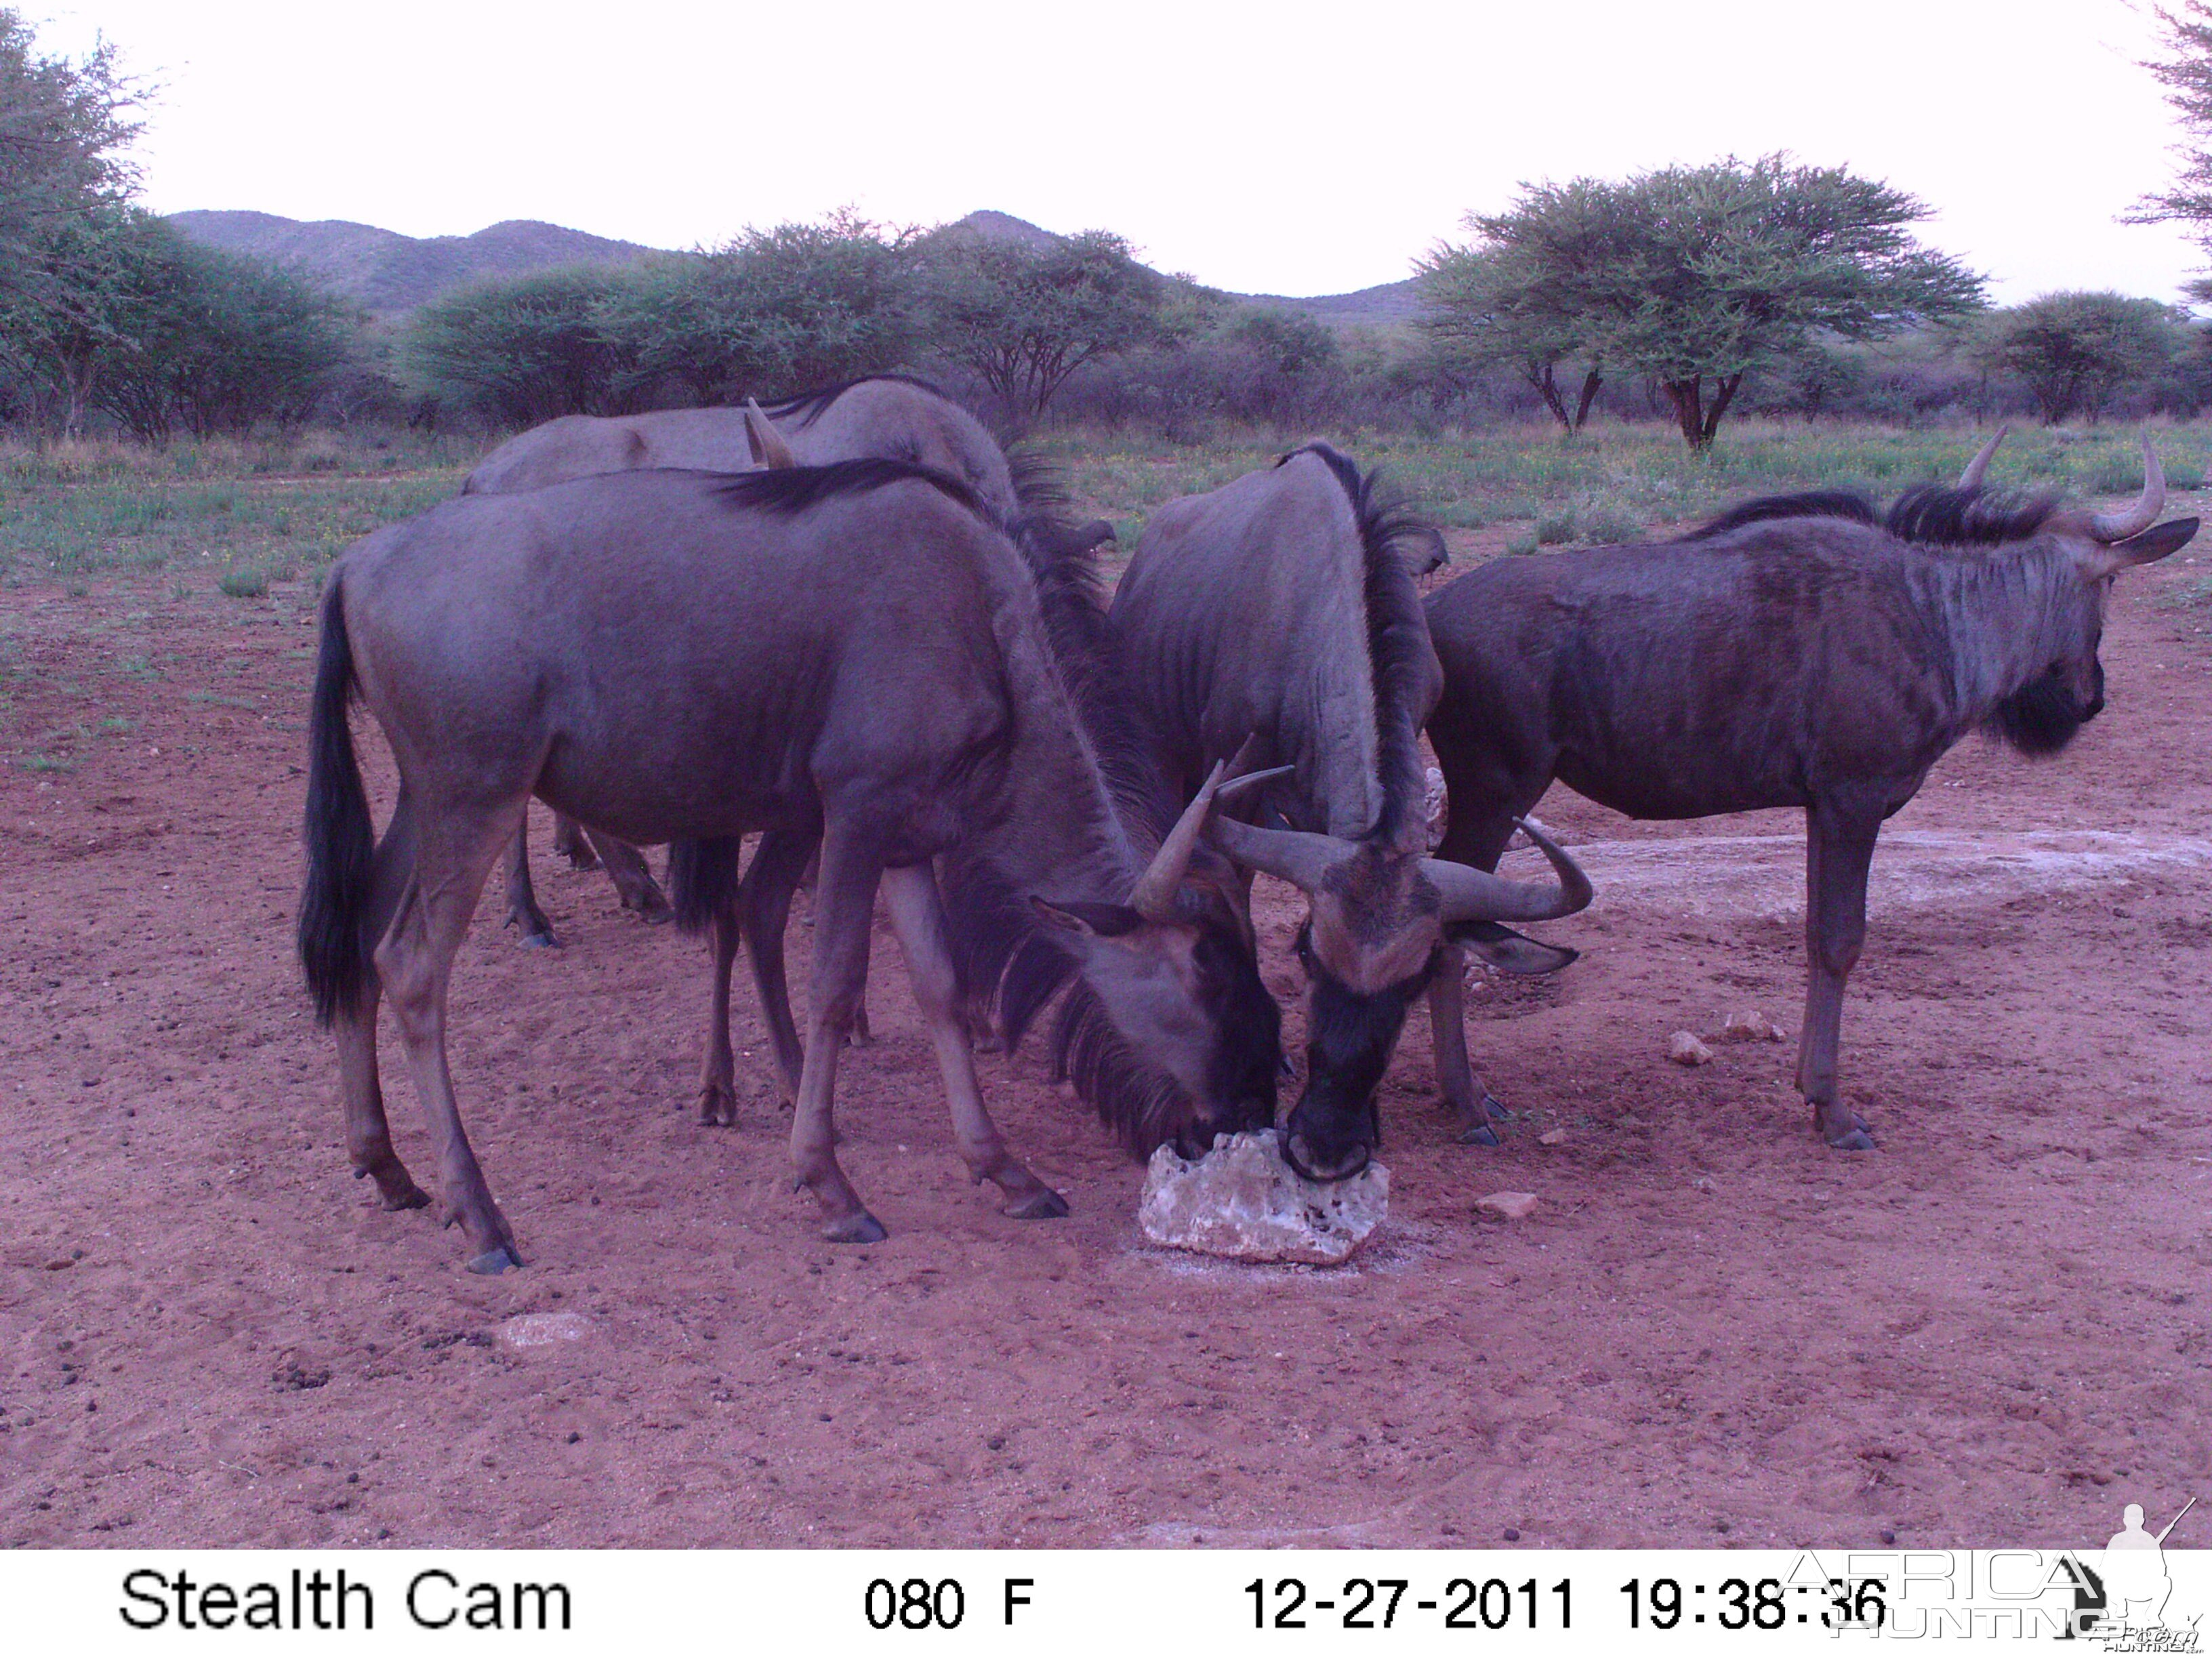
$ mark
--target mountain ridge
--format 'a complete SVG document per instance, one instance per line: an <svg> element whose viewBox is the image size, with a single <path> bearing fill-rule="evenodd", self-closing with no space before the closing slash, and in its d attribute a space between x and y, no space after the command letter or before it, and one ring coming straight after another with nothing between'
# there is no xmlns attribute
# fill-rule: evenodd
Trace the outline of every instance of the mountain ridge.
<svg viewBox="0 0 2212 1659"><path fill-rule="evenodd" d="M533 220L504 221L465 236L414 238L388 229L344 220L301 221L250 210L195 210L167 215L167 221L191 241L271 260L375 313L400 314L471 283L578 264L617 266L670 252ZM1302 312L1331 326L1401 326L1418 319L1421 307L1413 278L1342 294L1310 296L1224 293L1231 300ZM1036 247L1059 241L1059 235L1013 215L985 208L952 222L981 236Z"/></svg>

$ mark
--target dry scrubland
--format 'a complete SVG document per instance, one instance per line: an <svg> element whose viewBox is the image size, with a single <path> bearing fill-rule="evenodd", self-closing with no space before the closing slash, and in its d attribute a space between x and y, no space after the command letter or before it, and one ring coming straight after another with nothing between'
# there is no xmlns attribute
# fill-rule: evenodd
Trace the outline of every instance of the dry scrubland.
<svg viewBox="0 0 2212 1659"><path fill-rule="evenodd" d="M1478 984L1469 1006L1476 1062L1516 1112L1495 1152L1452 1145L1433 1096L1419 1012L1382 1091L1394 1211L1380 1248L1345 1270L1249 1270L1149 1250L1133 1227L1139 1178L1026 1054L983 1062L1000 1122L1075 1207L1065 1222L1011 1223L961 1178L926 1039L880 934L874 1045L840 1072L843 1156L893 1237L863 1250L823 1245L789 1181L749 994L739 998L739 1122L714 1131L690 1121L704 973L698 945L622 915L603 877L539 862L540 895L568 948L520 951L484 905L454 976L453 1061L471 1130L531 1267L484 1281L424 1215L381 1213L345 1171L329 1043L307 1020L289 948L313 600L326 561L353 536L451 494L475 446L318 437L288 445L0 454L0 1544L1487 1544L1511 1528L1530 1544L2092 1544L2129 1500L2167 1515L2212 1460L2212 843L2203 732L2212 726L2212 547L2121 583L2106 648L2112 708L2053 763L1964 744L1886 834L1845 1026L1845 1089L1883 1142L1859 1158L1820 1147L1787 1084L1790 1044L1726 1045L1694 1072L1664 1061L1668 1035L1753 1006L1794 1030L1802 979L1798 826L1791 814L1635 826L1556 791L1542 810L1593 870L1597 903L1545 933L1586 954L1548 980ZM1745 424L1698 461L1662 429L1338 439L1392 469L1450 529L1457 564L1681 520L1745 492L1858 482L1879 494L1957 471L1974 435ZM1277 453L1273 436L1188 448L1054 432L1075 506L1121 524ZM2138 483L2131 430L2016 434L1997 472L2123 496ZM1265 972L1299 1041L1292 895L1258 886ZM386 1030L395 1136L418 1174L434 1167ZM2174 480L2197 484L2212 429L2159 430ZM1484 1223L1472 1200L1500 1188L1540 1194L1526 1221ZM519 1346L514 1320L535 1313L569 1340ZM380 811L392 778L374 741L363 752Z"/></svg>

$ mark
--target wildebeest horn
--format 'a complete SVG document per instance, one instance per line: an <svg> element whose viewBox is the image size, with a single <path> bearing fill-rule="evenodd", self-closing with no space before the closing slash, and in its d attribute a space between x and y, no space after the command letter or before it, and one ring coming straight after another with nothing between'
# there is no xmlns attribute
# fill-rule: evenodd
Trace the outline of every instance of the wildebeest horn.
<svg viewBox="0 0 2212 1659"><path fill-rule="evenodd" d="M2124 540L2148 528L2157 519L2164 503L2165 484L2161 465L2148 436L2142 441L2145 465L2145 482L2141 494L2133 507L2121 513L2092 514L2088 521L2088 532L2094 539L2107 544Z"/></svg>
<svg viewBox="0 0 2212 1659"><path fill-rule="evenodd" d="M2001 426L1997 431L1979 450L1961 472L1956 488L1962 489L1980 488L1989 465L1996 450L2008 432L2008 426Z"/></svg>
<svg viewBox="0 0 2212 1659"><path fill-rule="evenodd" d="M786 441L766 416L754 398L746 398L744 417L748 445L756 465L771 469L790 468L798 465Z"/></svg>
<svg viewBox="0 0 2212 1659"><path fill-rule="evenodd" d="M1218 805L1229 797L1290 771L1288 767L1229 778L1232 762L1218 762L1207 780L1163 842L1156 855L1133 886L1127 904L1150 921L1166 921L1175 920L1174 900L1201 837ZM1239 756L1240 762L1249 750L1249 743Z"/></svg>
<svg viewBox="0 0 2212 1659"><path fill-rule="evenodd" d="M1473 921L1535 921L1570 915L1587 907L1593 894L1590 884L1580 867L1534 820L1523 817L1515 821L1550 862L1559 878L1557 886L1510 881L1468 866L1435 859L1423 860L1423 872L1437 888L1443 898L1442 918L1446 923Z"/></svg>
<svg viewBox="0 0 2212 1659"><path fill-rule="evenodd" d="M1285 830L1265 830L1235 819L1222 818L1213 821L1209 833L1216 846L1238 864L1288 880L1310 896L1317 890L1328 870L1339 860L1356 853L1356 845L1324 834Z"/></svg>

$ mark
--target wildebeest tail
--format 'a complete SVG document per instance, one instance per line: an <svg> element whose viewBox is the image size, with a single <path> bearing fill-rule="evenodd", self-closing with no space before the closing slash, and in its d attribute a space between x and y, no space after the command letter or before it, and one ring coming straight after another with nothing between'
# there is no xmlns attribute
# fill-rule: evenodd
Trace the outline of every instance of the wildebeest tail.
<svg viewBox="0 0 2212 1659"><path fill-rule="evenodd" d="M342 580L333 579L323 605L318 661L311 704L307 788L303 833L307 871L297 922L297 947L321 1024L359 1006L368 986L372 942L367 936L374 865L373 828L349 728L349 714L357 687L345 620Z"/></svg>
<svg viewBox="0 0 2212 1659"><path fill-rule="evenodd" d="M686 933L702 933L710 927L717 913L733 908L739 888L741 837L718 836L699 840L678 841L670 844L668 869L670 895L677 926Z"/></svg>

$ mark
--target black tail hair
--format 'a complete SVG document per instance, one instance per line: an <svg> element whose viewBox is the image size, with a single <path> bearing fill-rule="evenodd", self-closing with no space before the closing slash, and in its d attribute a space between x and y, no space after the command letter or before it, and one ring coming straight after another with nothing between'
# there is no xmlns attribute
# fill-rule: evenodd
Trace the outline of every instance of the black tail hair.
<svg viewBox="0 0 2212 1659"><path fill-rule="evenodd" d="M739 862L742 837L718 836L699 840L678 841L670 844L667 874L675 922L681 930L690 934L706 931L720 911L733 908L740 884Z"/></svg>
<svg viewBox="0 0 2212 1659"><path fill-rule="evenodd" d="M357 686L344 617L342 581L334 578L323 605L318 661L311 705L307 787L303 834L307 871L297 922L297 948L321 1024L360 1007L373 975L368 931L374 867L373 827L349 729L349 713Z"/></svg>

